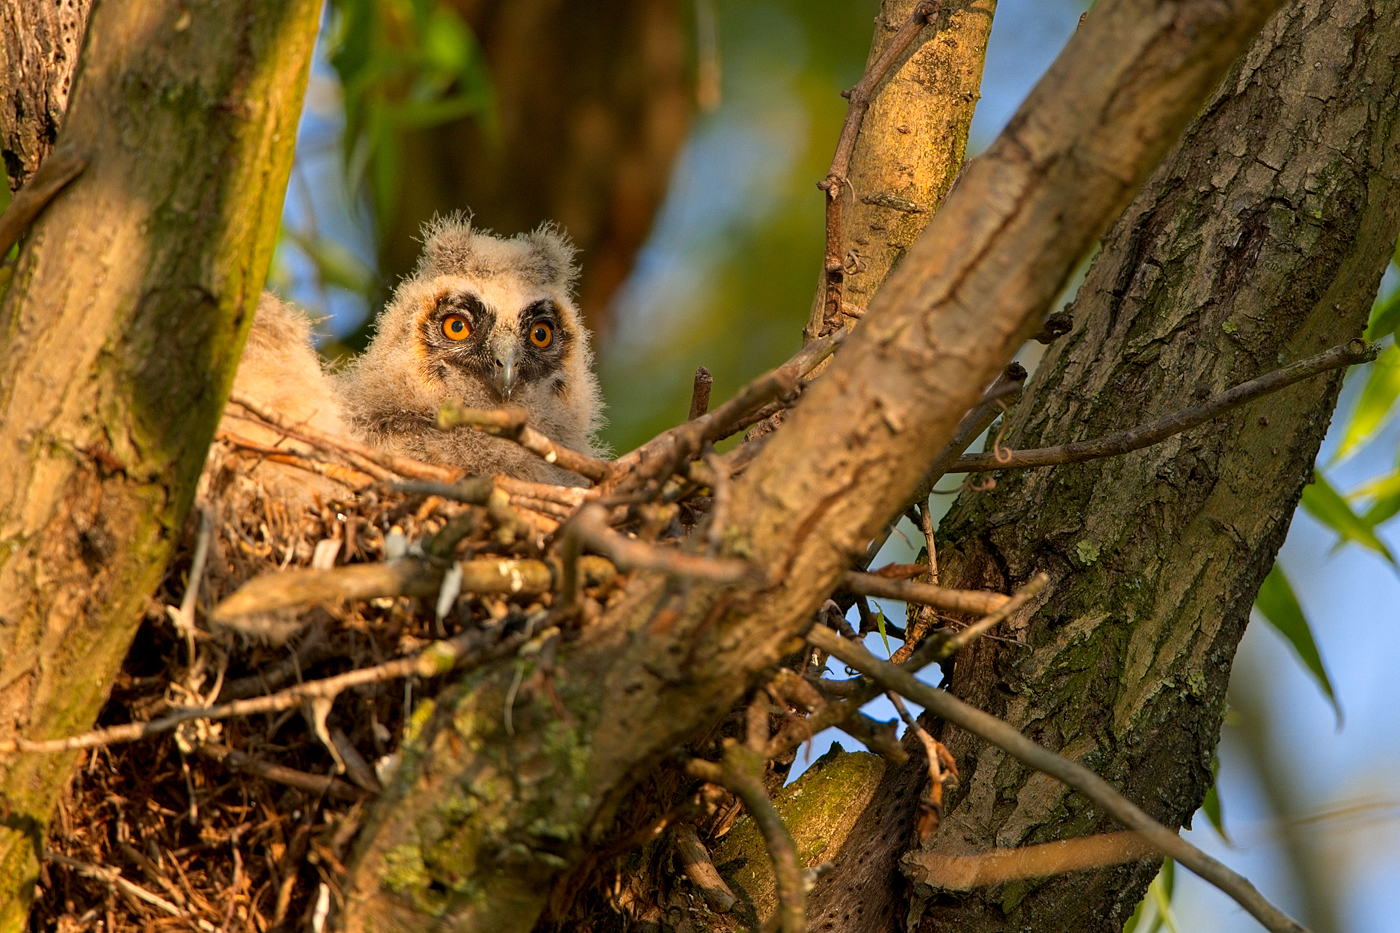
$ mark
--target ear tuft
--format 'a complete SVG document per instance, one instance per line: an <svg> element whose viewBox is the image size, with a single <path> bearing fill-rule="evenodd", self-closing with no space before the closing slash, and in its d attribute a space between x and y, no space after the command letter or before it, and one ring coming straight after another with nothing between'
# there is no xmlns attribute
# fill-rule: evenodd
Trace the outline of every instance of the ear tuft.
<svg viewBox="0 0 1400 933"><path fill-rule="evenodd" d="M574 260L577 251L567 236L555 224L546 222L532 232L521 236L527 248L531 278L550 284L566 292L570 292L579 272Z"/></svg>
<svg viewBox="0 0 1400 933"><path fill-rule="evenodd" d="M473 217L469 212L458 210L444 216L436 215L422 226L424 248L415 273L416 278L429 278L439 275L468 269L474 265L474 235L471 222Z"/></svg>

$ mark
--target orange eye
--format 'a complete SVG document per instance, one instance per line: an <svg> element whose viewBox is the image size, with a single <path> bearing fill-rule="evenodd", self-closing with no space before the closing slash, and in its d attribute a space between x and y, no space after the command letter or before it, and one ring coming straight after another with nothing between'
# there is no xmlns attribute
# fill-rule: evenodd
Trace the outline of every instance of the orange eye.
<svg viewBox="0 0 1400 933"><path fill-rule="evenodd" d="M470 321L462 314L451 314L443 319L441 327L444 335L449 339L455 341L465 340L471 333Z"/></svg>
<svg viewBox="0 0 1400 933"><path fill-rule="evenodd" d="M543 349L551 345L553 333L549 324L541 322L534 324L530 332L530 341L537 347Z"/></svg>

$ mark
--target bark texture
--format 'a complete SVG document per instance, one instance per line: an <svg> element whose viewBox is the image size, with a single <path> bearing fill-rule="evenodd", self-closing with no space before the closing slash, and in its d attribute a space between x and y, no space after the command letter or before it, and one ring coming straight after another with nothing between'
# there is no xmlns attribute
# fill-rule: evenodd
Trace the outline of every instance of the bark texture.
<svg viewBox="0 0 1400 933"><path fill-rule="evenodd" d="M1279 2L1104 0L987 155L974 163L889 281L831 366L734 486L728 553L752 558L770 574L768 588L675 587L653 576L633 580L626 594L580 642L560 650L552 681L570 716L557 717L544 697L515 703L513 735L501 721L515 666L478 672L424 713L387 792L373 808L353 860L348 922L350 929L526 930L540 911L550 880L583 860L636 780L699 730L717 721L771 665L794 649L812 614L873 535L903 507L960 418L1029 335L1082 254L1125 204Z"/></svg>
<svg viewBox="0 0 1400 933"><path fill-rule="evenodd" d="M73 74L83 41L92 0L9 0L0 7L0 151L11 192L18 190L53 148L66 111Z"/></svg>
<svg viewBox="0 0 1400 933"><path fill-rule="evenodd" d="M607 301L628 274L666 191L674 160L687 134L695 97L685 24L693 4L679 0L608 0L598 3L563 3L553 0L450 0L474 31L486 57L492 80L499 133L492 134L475 117L410 134L405 149L414 153L414 169L401 179L396 216L383 219L381 270L390 283L411 272L418 257L421 224L437 213L470 208L478 224L508 234L529 230L549 219L559 223L581 250L584 270L579 285L579 305L594 330L606 330Z"/></svg>
<svg viewBox="0 0 1400 933"><path fill-rule="evenodd" d="M937 20L924 26L907 53L880 86L862 122L850 166L850 185L839 193L846 200L841 219L844 269L844 302L854 313L843 322L852 327L895 265L923 231L961 169L980 85L996 0L959 0L942 4ZM876 60L919 0L883 0L867 65ZM805 333L810 340L819 334L823 321L822 294L818 294Z"/></svg>
<svg viewBox="0 0 1400 933"><path fill-rule="evenodd" d="M184 521L261 290L279 219L320 5L316 0L106 0L95 10L62 139L88 155L89 167L44 213L29 234L0 312L0 701L0 734L44 739L87 729L104 699ZM44 829L74 756L40 754L0 762L0 931L20 930L33 890Z"/></svg>
<svg viewBox="0 0 1400 933"><path fill-rule="evenodd" d="M1300 0L1276 16L1224 82L1184 140L1110 232L1072 310L1077 326L1050 349L1011 420L1008 443L1032 447L1098 436L1198 402L1202 397L1359 334L1400 228L1400 75L1400 2ZM1113 460L999 475L995 491L967 498L945 519L940 534L943 581L958 586L1012 587L1043 570L1054 582L1033 613L1003 631L1025 646L985 640L956 659L950 690L1105 777L1160 821L1175 827L1190 819L1209 785L1231 661L1256 592L1282 542L1335 403L1341 374L1300 384L1163 444ZM863 883L887 886L895 852L912 884L901 916L847 928L862 930L1120 929L1157 866L1151 863L998 886L969 894L945 892L917 846L869 820L863 833L874 874L817 889L809 914L818 929ZM981 852L1115 829L1080 796L950 728L944 736L964 776L931 850L945 855ZM881 792L911 798L922 791L914 764L888 772Z"/></svg>

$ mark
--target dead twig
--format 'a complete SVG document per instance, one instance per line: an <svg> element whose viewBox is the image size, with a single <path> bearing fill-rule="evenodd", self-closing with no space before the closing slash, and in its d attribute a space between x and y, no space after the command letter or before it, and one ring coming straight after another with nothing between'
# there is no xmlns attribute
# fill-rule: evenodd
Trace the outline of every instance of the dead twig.
<svg viewBox="0 0 1400 933"><path fill-rule="evenodd" d="M1002 607L1010 598L1003 594L981 591L951 589L925 583L891 579L874 574L851 571L846 574L842 582L844 588L853 594L916 603L945 611L981 615L993 612Z"/></svg>
<svg viewBox="0 0 1400 933"><path fill-rule="evenodd" d="M212 615L213 622L226 623L242 616L342 600L353 601L384 597L409 596L429 597L438 594L446 567L411 558L383 563L346 565L329 570L304 569L263 575L250 580L219 604ZM480 558L456 563L462 575L460 592L480 594L537 595L554 590L555 572L545 561L507 558ZM606 559L581 557L579 567L592 585L608 581L615 575L615 569Z"/></svg>
<svg viewBox="0 0 1400 933"><path fill-rule="evenodd" d="M88 863L52 852L45 852L44 861L64 866L79 873L103 882L127 895L152 906L170 915L184 920L194 925L203 933L218 933L218 928L177 905L126 879L118 870Z"/></svg>
<svg viewBox="0 0 1400 933"><path fill-rule="evenodd" d="M820 325L813 330L809 324L808 339L816 339L829 333L846 306L842 300L846 264L841 232L845 188L850 187L849 169L859 131L876 89L926 24L936 20L942 5L941 0L925 0L918 3L856 85L843 95L850 101L829 173L817 186L826 193L826 214Z"/></svg>
<svg viewBox="0 0 1400 933"><path fill-rule="evenodd" d="M1285 915L1260 895L1248 880L1204 853L1149 816L1095 773L1036 744L1010 725L916 679L911 673L878 659L857 642L844 639L829 629L818 625L808 633L808 641L889 689L919 704L937 716L988 741L1031 768L1051 776L1080 791L1124 825L1140 833L1145 841L1229 895L1272 933L1306 933L1306 929Z"/></svg>
<svg viewBox="0 0 1400 933"><path fill-rule="evenodd" d="M932 737L909 713L898 693L886 690L886 695L907 727L923 745L927 757L930 786L929 792L920 800L916 829L920 841L924 840L941 825L943 814L943 784L946 778L956 776L956 769L951 755L944 746ZM945 763L952 766L945 775Z"/></svg>
<svg viewBox="0 0 1400 933"><path fill-rule="evenodd" d="M197 746L200 753L206 757L221 762L231 769L255 775L264 779L319 795L323 794L351 801L362 799L366 794L347 782L331 776L317 775L271 763L217 743L203 743Z"/></svg>
<svg viewBox="0 0 1400 933"><path fill-rule="evenodd" d="M207 707L181 707L158 719L115 726L61 739L31 740L21 738L0 740L0 754L22 753L49 754L128 742L173 730L183 722L202 719L214 720L294 709L309 700L332 698L349 688L408 677L437 677L459 668L483 663L512 654L524 640L521 634L509 635L490 648L484 646L485 635L477 630L472 630L452 638L433 642L417 653L372 667L358 669L333 677L301 683L273 694Z"/></svg>
<svg viewBox="0 0 1400 933"><path fill-rule="evenodd" d="M600 483L609 477L614 467L608 462L559 445L528 424L526 411L518 408L498 410L474 409L450 400L439 409L435 424L438 429L448 431L461 427L467 427L514 442L546 462L578 474L595 483Z"/></svg>
<svg viewBox="0 0 1400 933"><path fill-rule="evenodd" d="M0 259L4 258L55 196L87 167L88 159L85 153L69 146L61 146L46 158L25 185L16 193L0 217Z"/></svg>
<svg viewBox="0 0 1400 933"><path fill-rule="evenodd" d="M1119 455L1153 445L1260 397L1280 390L1304 379L1335 369L1372 361L1378 354L1378 349L1364 340L1355 339L1344 344L1299 361L1234 387L1195 406L1181 410L1150 423L1099 438L1051 447L1009 452L1007 459L999 459L993 452L963 456L948 468L948 473L965 473L1061 465Z"/></svg>
<svg viewBox="0 0 1400 933"><path fill-rule="evenodd" d="M684 872L700 891L709 907L717 913L728 913L737 902L737 898L721 877L713 864L708 851L700 841L694 827L687 823L678 823L672 831L674 848Z"/></svg>

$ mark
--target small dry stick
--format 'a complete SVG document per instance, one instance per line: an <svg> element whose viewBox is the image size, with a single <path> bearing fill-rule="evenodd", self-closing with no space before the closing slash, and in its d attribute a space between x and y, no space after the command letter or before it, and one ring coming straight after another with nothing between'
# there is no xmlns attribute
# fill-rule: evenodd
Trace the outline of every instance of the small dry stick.
<svg viewBox="0 0 1400 933"><path fill-rule="evenodd" d="M128 742L169 731L187 721L202 719L216 720L292 709L311 699L333 698L345 690L362 685L409 677L436 677L457 668L484 662L511 654L524 639L520 634L508 636L491 649L481 647L482 633L473 630L452 638L431 643L417 653L372 667L359 669L333 677L301 683L274 694L207 707L181 707L159 719L101 729L62 739L41 740L13 739L0 740L0 755L18 752L49 754Z"/></svg>
<svg viewBox="0 0 1400 933"><path fill-rule="evenodd" d="M312 774L262 760L218 743L202 743L197 747L201 754L224 764L232 770L245 772L267 780L293 787L314 794L323 794L351 801L362 799L366 794L347 782L331 776Z"/></svg>
<svg viewBox="0 0 1400 933"><path fill-rule="evenodd" d="M944 890L961 891L1023 879L1084 870L1127 862L1160 859L1160 853L1137 832L1115 832L991 852L983 854L958 856L928 851L911 852L902 860L901 866L914 879Z"/></svg>
<svg viewBox="0 0 1400 933"><path fill-rule="evenodd" d="M349 439L323 432L308 425L297 425L246 397L236 393L230 396L231 401L288 436L320 448L354 455L400 476L407 478L452 482L460 475L461 471L436 466L379 451Z"/></svg>
<svg viewBox="0 0 1400 933"><path fill-rule="evenodd" d="M961 590L904 580L890 579L874 574L851 571L846 574L842 582L844 588L853 594L916 603L945 611L981 615L995 611L1003 606L1009 598L1003 594L986 591Z"/></svg>
<svg viewBox="0 0 1400 933"><path fill-rule="evenodd" d="M719 763L696 759L687 763L686 770L688 774L727 789L741 800L763 837L773 868L779 900L779 916L783 933L806 933L806 901L805 880L798 861L796 848L790 833L764 789L762 777L766 764L764 754L732 740L726 740L723 758Z"/></svg>
<svg viewBox="0 0 1400 933"><path fill-rule="evenodd" d="M886 695L907 727L923 745L927 756L930 785L929 793L920 802L920 812L917 823L917 833L921 842L938 829L943 817L943 787L944 775L942 763L949 754L909 713L898 693L886 690Z"/></svg>
<svg viewBox="0 0 1400 933"><path fill-rule="evenodd" d="M699 839L694 827L687 823L678 823L673 830L673 843L684 872L700 891L709 907L717 913L728 913L738 900L717 871L708 852Z"/></svg>
<svg viewBox="0 0 1400 933"><path fill-rule="evenodd" d="M126 879L117 870L87 863L52 852L46 852L43 860L67 867L81 874L97 879L138 900L145 902L170 915L184 920L194 925L203 933L219 933L217 927L146 889Z"/></svg>
<svg viewBox="0 0 1400 933"><path fill-rule="evenodd" d="M843 291L845 268L841 230L844 191L849 185L848 174L859 130L877 87L907 50L925 24L936 19L941 6L941 0L924 0L916 6L857 84L846 94L849 105L828 175L817 186L826 193L826 212L822 310L820 322L808 337L812 339L825 335L834 325L844 306Z"/></svg>
<svg viewBox="0 0 1400 933"><path fill-rule="evenodd" d="M559 445L528 424L526 411L516 408L497 410L473 409L454 401L444 404L438 412L435 424L438 429L446 431L461 427L469 427L516 443L526 450L549 463L578 474L596 483L604 481L612 473L612 465L607 462Z"/></svg>
<svg viewBox="0 0 1400 933"><path fill-rule="evenodd" d="M921 705L939 717L978 736L1005 751L1034 770L1041 771L1082 792L1121 823L1138 832L1150 844L1225 892L1273 933L1306 933L1305 929L1268 902L1247 880L1150 817L1095 773L1034 743L1008 724L916 679L910 672L881 661L856 642L845 639L823 626L816 626L808 633L808 641L889 689Z"/></svg>
<svg viewBox="0 0 1400 933"><path fill-rule="evenodd" d="M0 217L0 259L4 258L13 246L24 234L43 210L61 190L87 167L88 159L84 152L68 146L61 146L44 161L25 185L16 193L8 206Z"/></svg>
<svg viewBox="0 0 1400 933"><path fill-rule="evenodd" d="M1357 339L1304 359L1234 387L1195 406L1175 412L1156 421L1099 438L1051 447L1010 452L1009 459L999 460L993 452L964 456L951 465L947 472L964 473L1060 465L1119 455L1153 445L1260 397L1280 390L1302 380L1331 370L1374 360L1379 352L1375 346L1361 339Z"/></svg>
<svg viewBox="0 0 1400 933"><path fill-rule="evenodd" d="M705 367L701 366L696 371L694 379L692 397L689 412L688 420L694 420L708 412L713 381L713 377L710 371Z"/></svg>
<svg viewBox="0 0 1400 933"><path fill-rule="evenodd" d="M216 433L217 440L227 443L237 449L257 454L270 461L292 466L330 478L356 491L361 491L376 482L376 474L347 466L305 452L261 444L220 428ZM373 467L380 475L387 477L393 475L372 464L365 464Z"/></svg>
<svg viewBox="0 0 1400 933"><path fill-rule="evenodd" d="M736 583L759 580L760 569L749 561L725 558L710 558L674 549L655 546L621 535L607 526L605 507L591 502L581 508L571 522L573 533L595 550L612 560L619 568L658 571L669 575L707 580L719 583Z"/></svg>

